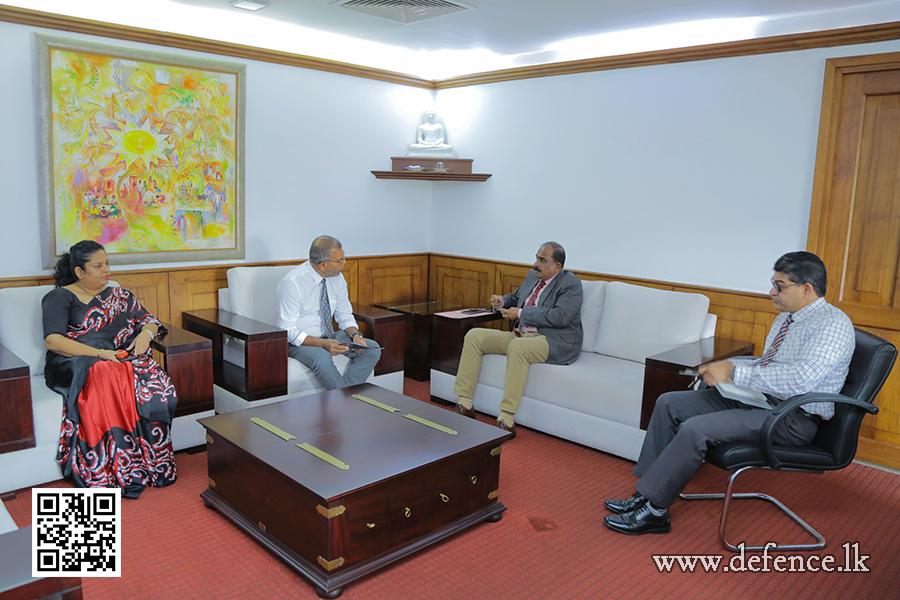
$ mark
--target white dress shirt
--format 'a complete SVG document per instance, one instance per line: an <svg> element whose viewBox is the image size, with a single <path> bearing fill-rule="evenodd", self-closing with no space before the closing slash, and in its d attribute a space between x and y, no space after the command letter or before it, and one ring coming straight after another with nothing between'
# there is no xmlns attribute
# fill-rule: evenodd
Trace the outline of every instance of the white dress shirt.
<svg viewBox="0 0 900 600"><path fill-rule="evenodd" d="M855 332L851 321L841 310L827 303L822 297L792 314L794 321L789 327L781 345L770 362L765 366L761 366L761 359L747 360L734 360L733 380L736 384L746 386L783 400L794 396L811 392L839 393L843 387L855 347ZM809 403L802 407L806 412L819 415L827 420L834 416L834 403L830 402ZM790 313L784 312L776 317L766 339L765 348L770 346Z"/></svg>
<svg viewBox="0 0 900 600"><path fill-rule="evenodd" d="M331 311L340 329L344 330L350 327L359 328L353 316L346 281L342 273L334 277L324 278L313 269L311 262L307 261L289 272L279 284L277 289L278 305L276 326L288 331L288 342L299 347L308 336L323 337L323 330L319 314L321 283L324 279Z"/></svg>

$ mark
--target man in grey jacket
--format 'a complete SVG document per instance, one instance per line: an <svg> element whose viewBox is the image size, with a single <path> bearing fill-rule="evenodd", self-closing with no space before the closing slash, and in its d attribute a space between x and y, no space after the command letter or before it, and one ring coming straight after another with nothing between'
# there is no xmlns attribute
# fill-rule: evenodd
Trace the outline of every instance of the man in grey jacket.
<svg viewBox="0 0 900 600"><path fill-rule="evenodd" d="M543 244L538 250L533 268L518 289L504 296L495 295L491 297L491 305L511 322L511 331L479 328L472 328L466 336L454 390L459 397L455 412L474 418L475 414L473 400L484 354L503 354L507 356L505 386L496 427L515 433L514 417L523 394L529 365L537 363L572 364L580 355L583 338L580 314L583 298L582 284L579 278L571 272L564 269L565 251L561 245L553 241Z"/></svg>

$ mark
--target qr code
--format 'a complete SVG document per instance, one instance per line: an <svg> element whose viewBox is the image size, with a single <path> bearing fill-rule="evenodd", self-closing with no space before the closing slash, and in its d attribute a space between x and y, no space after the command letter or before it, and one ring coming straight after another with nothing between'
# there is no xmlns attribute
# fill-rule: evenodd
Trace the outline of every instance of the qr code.
<svg viewBox="0 0 900 600"><path fill-rule="evenodd" d="M121 491L117 488L93 489L72 489L32 488L32 577L121 577L121 548L119 519L121 504Z"/></svg>

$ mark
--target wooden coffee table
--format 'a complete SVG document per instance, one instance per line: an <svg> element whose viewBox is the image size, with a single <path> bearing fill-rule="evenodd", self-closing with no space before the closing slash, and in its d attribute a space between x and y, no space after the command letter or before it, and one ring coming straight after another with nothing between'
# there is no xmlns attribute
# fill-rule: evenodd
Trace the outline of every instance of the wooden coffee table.
<svg viewBox="0 0 900 600"><path fill-rule="evenodd" d="M349 582L482 521L498 521L506 507L499 502L500 445L512 436L502 430L370 384L365 384L198 420L207 430L209 488L201 494L207 506L217 510L312 582L321 598L337 598Z"/></svg>

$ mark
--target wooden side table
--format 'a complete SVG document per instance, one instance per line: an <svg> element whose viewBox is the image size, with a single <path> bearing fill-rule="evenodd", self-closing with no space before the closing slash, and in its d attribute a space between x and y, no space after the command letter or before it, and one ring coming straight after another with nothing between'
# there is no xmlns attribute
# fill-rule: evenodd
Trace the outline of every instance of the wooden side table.
<svg viewBox="0 0 900 600"><path fill-rule="evenodd" d="M693 343L683 345L665 352L646 358L640 426L641 430L646 430L657 399L663 392L687 390L694 380L693 376L679 374L686 369L696 370L702 364L723 360L736 356L751 355L755 347L755 343L716 337L702 339Z"/></svg>
<svg viewBox="0 0 900 600"><path fill-rule="evenodd" d="M247 400L258 400L287 394L287 353L288 347L287 332L274 326L219 309L209 309L182 313L183 327L187 330L211 339L215 384ZM244 369L223 359L223 337L226 333L244 342Z"/></svg>
<svg viewBox="0 0 900 600"><path fill-rule="evenodd" d="M503 319L499 312L487 312L460 319L447 317L437 314L433 315L433 320L431 368L456 376L466 333L472 328L482 323Z"/></svg>
<svg viewBox="0 0 900 600"><path fill-rule="evenodd" d="M30 370L27 364L6 347L0 345L0 406L0 453L3 453L35 447L32 402L30 383Z"/></svg>
<svg viewBox="0 0 900 600"><path fill-rule="evenodd" d="M403 314L405 322L405 350L403 362L405 376L418 381L428 381L430 377L432 346L433 317L434 313L464 308L457 304L435 300L430 301L389 305L375 305L376 307Z"/></svg>
<svg viewBox="0 0 900 600"><path fill-rule="evenodd" d="M404 370L404 333L405 325L403 316L376 306L376 307L354 303L351 303L354 317L360 325L363 335L377 342L382 348L381 357L376 365L374 372L375 376Z"/></svg>
<svg viewBox="0 0 900 600"><path fill-rule="evenodd" d="M176 389L178 401L176 411L176 417L214 409L213 387L214 385L212 343L209 339L177 327L173 327L164 323L169 332L154 339L151 343L152 348L162 354L162 365L171 379Z"/></svg>

